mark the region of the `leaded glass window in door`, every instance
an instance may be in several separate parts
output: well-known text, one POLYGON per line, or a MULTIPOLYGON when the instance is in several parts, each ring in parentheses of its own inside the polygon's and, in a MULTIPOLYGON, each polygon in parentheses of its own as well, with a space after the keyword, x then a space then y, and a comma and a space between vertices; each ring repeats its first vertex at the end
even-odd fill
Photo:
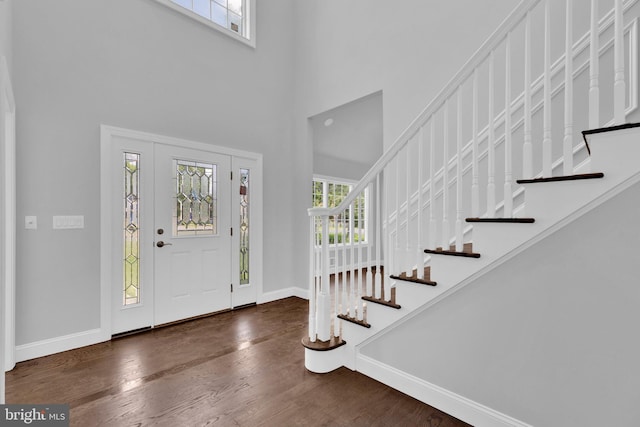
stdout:
POLYGON ((250 202, 249 197, 249 169, 240 169, 240 255, 240 285, 249 284, 249 218, 250 220, 249 211, 250 202))
POLYGON ((140 154, 132 153, 124 153, 124 165, 123 169, 124 177, 124 189, 123 193, 124 211, 124 215, 123 234, 124 238, 123 281, 123 305, 126 306, 140 303, 140 205, 139 200, 140 178, 140 154))
POLYGON ((174 217, 174 236, 217 235, 217 186, 216 165, 183 160, 176 160, 176 197, 174 217))

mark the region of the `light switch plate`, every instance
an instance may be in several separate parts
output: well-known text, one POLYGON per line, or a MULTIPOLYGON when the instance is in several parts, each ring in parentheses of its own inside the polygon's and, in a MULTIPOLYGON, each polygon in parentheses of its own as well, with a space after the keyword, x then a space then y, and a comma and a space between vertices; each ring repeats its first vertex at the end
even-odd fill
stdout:
POLYGON ((33 230, 37 229, 37 216, 25 216, 25 229, 33 229, 33 230))
POLYGON ((80 215, 81 216, 53 216, 53 229, 80 229, 84 228, 84 216, 80 215))

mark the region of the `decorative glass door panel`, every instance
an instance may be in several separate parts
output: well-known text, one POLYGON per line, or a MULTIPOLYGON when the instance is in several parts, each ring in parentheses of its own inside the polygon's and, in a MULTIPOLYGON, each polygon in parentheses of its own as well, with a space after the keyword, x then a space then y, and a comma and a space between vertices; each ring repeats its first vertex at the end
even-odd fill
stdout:
POLYGON ((155 271, 155 325, 227 309, 231 306, 231 236, 230 157, 215 153, 167 145, 158 144, 155 153, 155 245, 154 249, 155 271))

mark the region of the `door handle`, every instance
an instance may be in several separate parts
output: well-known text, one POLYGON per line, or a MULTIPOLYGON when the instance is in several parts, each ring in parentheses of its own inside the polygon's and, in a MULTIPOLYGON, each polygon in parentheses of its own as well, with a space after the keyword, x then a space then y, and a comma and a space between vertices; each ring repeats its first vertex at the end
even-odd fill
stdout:
POLYGON ((167 245, 172 245, 172 243, 166 243, 162 241, 158 241, 156 244, 157 247, 161 248, 167 245))

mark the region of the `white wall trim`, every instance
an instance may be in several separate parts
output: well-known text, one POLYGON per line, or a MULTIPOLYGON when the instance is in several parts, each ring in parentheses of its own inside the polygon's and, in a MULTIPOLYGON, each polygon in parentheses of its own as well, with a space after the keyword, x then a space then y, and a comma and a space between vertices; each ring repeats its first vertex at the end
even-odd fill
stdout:
MULTIPOLYGON (((6 57, 2 56, 0 60, 0 119, 2 123, 0 129, 3 133, 0 137, 3 162, 2 169, 4 175, 2 179, 4 200, 0 204, 3 208, 2 217, 4 223, 0 225, 3 237, 2 247, 3 247, 4 259, 0 261, 0 265, 4 271, 0 279, 1 283, 4 316, 3 323, 4 328, 0 336, 2 340, 2 356, 0 360, 3 371, 11 370, 15 365, 15 289, 16 267, 16 134, 15 130, 16 110, 15 100, 6 57)), ((4 401, 4 382, 1 389, 0 400, 4 401)))
POLYGON ((102 329, 93 329, 85 331, 26 344, 17 346, 16 349, 16 360, 19 362, 49 355, 77 348, 104 342, 102 329))
POLYGON ((296 287, 287 288, 275 291, 264 293, 258 296, 257 304, 262 304, 274 301, 291 297, 296 297, 308 300, 309 299, 308 294, 309 293, 308 289, 304 289, 296 287))
POLYGON ((358 352, 356 358, 356 370, 383 383, 401 391, 446 413, 473 425, 487 427, 532 427, 532 426, 455 393, 389 366, 363 355, 358 352))

